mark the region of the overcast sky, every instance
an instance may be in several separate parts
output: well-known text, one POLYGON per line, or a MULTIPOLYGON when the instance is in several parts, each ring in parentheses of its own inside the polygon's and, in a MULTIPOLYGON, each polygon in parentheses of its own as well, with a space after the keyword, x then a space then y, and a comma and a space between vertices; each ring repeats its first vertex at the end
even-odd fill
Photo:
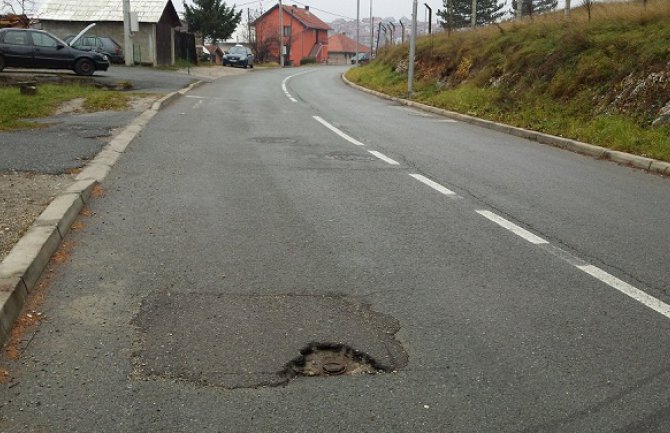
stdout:
MULTIPOLYGON (((309 5, 322 20, 330 22, 342 17, 356 19, 357 0, 283 0, 284 5, 291 5, 296 4, 300 6, 309 5)), ((410 17, 412 10, 412 0, 372 0, 373 15, 379 17, 391 17, 400 18, 404 16, 410 17)), ((235 4, 238 8, 246 8, 267 10, 277 4, 277 0, 239 0, 235 1, 225 0, 228 6, 235 4)), ((423 20, 425 8, 424 3, 428 4, 435 11, 442 6, 442 0, 419 0, 419 19, 423 20)), ((370 0, 360 0, 361 18, 370 17, 370 0)), ((172 0, 179 10, 183 9, 181 0, 172 0)))

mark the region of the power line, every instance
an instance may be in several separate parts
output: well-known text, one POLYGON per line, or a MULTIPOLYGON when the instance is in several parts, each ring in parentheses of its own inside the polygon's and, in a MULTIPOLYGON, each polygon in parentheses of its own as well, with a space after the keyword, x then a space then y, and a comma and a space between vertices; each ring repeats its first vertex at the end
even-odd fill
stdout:
MULTIPOLYGON (((311 6, 309 6, 309 8, 330 15, 351 20, 355 20, 355 18, 350 17, 342 15, 328 11, 311 6)), ((305 4, 295 0, 291 2, 294 3, 298 4, 302 6, 308 6, 305 4)))

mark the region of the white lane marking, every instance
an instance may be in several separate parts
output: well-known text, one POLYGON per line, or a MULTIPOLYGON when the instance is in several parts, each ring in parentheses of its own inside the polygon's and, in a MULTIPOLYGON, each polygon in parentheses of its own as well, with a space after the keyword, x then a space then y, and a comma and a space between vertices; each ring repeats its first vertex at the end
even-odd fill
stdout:
POLYGON ((481 215, 493 222, 521 237, 531 243, 536 245, 543 244, 548 244, 549 242, 545 240, 509 221, 489 211, 477 210, 476 212, 481 215))
POLYGON ((459 196, 454 192, 436 182, 433 181, 420 174, 410 174, 410 176, 419 181, 423 183, 437 191, 447 196, 453 196, 451 197, 459 196))
POLYGON ((202 106, 204 101, 203 100, 199 100, 194 104, 193 109, 197 109, 201 107, 202 106))
POLYGON ((588 265, 584 266, 577 266, 577 268, 601 281, 611 287, 639 302, 657 312, 670 319, 670 306, 656 298, 651 296, 631 285, 617 278, 597 267, 592 265, 588 265))
POLYGON ((360 146, 364 146, 364 144, 357 140, 351 137, 345 133, 318 116, 313 116, 314 119, 333 132, 342 138, 343 138, 353 144, 360 146))
POLYGON ((293 78, 302 75, 309 73, 314 72, 313 70, 311 71, 307 71, 292 75, 285 78, 282 82, 281 86, 283 91, 287 97, 291 102, 297 103, 299 101, 295 98, 294 98, 288 90, 287 85, 288 81, 293 78))
POLYGON ((367 151, 376 157, 387 163, 391 165, 399 165, 399 162, 396 161, 390 158, 379 152, 375 151, 367 151))

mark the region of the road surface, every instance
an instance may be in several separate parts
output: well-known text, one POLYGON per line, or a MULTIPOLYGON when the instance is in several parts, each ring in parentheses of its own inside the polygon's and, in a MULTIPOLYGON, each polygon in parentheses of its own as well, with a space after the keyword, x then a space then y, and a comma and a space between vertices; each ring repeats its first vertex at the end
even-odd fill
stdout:
POLYGON ((11 379, 0 387, 0 430, 4 432, 492 432, 609 432, 670 432, 670 269, 668 265, 670 186, 667 179, 402 107, 355 91, 340 81, 341 68, 261 70, 220 80, 197 89, 159 113, 132 145, 103 184, 105 195, 96 199, 68 240, 69 249, 44 283, 43 321, 22 345, 19 360, 2 359, 11 379), (376 374, 305 377, 298 371, 314 347, 327 359, 332 348, 376 374))

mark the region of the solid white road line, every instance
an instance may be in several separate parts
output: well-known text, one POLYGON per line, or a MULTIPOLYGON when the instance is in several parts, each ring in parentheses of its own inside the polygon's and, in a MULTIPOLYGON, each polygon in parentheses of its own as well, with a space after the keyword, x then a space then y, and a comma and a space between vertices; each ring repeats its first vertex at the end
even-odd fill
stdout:
POLYGON ((357 140, 351 137, 345 133, 318 116, 313 116, 314 119, 333 132, 342 138, 358 146, 364 146, 364 144, 357 140))
POLYGON ((399 165, 399 162, 396 161, 390 158, 379 152, 375 151, 367 151, 376 157, 387 163, 391 165, 399 165))
POLYGON ((657 312, 670 319, 670 305, 666 304, 658 299, 651 296, 595 266, 589 265, 584 266, 577 266, 577 268, 601 281, 611 287, 639 302, 657 312))
POLYGON ((313 72, 315 71, 311 70, 289 76, 284 79, 281 86, 283 91, 287 97, 290 101, 295 103, 299 101, 298 100, 292 96, 290 92, 288 91, 287 84, 289 80, 295 77, 309 73, 313 72))
POLYGON ((513 223, 489 211, 477 210, 476 212, 481 215, 493 222, 521 237, 531 243, 536 245, 543 244, 548 244, 549 242, 520 227, 513 223))
POLYGON ((455 197, 458 196, 454 191, 452 191, 436 182, 433 181, 420 174, 410 174, 410 176, 419 181, 423 183, 437 191, 447 196, 455 197))

